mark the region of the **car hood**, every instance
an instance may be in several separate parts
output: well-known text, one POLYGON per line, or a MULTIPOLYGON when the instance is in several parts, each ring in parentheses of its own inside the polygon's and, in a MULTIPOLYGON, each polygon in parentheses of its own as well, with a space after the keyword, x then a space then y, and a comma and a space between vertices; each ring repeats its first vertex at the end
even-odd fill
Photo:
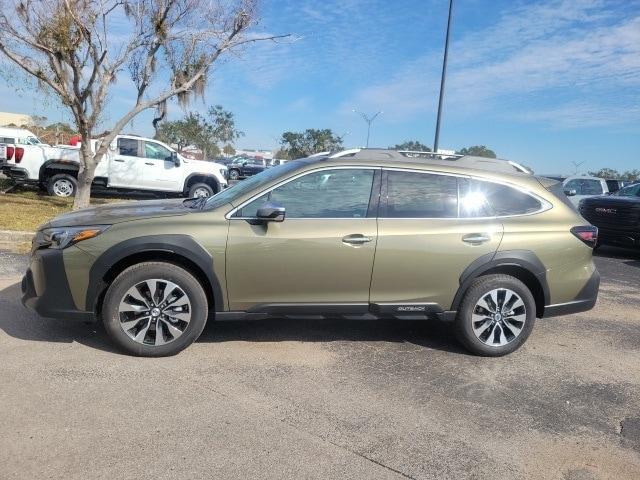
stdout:
POLYGON ((585 198, 583 201, 587 204, 627 205, 632 204, 640 204, 640 197, 625 196, 607 195, 603 195, 601 196, 596 196, 585 198))
POLYGON ((191 210, 183 204, 184 199, 172 199, 168 200, 148 200, 117 203, 84 209, 64 214, 56 217, 47 223, 39 228, 80 226, 91 225, 106 225, 145 218, 181 215, 189 213, 191 210))

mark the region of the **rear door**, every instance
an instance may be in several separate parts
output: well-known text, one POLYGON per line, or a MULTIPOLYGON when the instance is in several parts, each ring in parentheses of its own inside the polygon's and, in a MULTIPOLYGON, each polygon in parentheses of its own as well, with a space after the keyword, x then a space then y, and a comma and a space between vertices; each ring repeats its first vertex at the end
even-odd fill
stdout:
MULTIPOLYGON (((449 309, 458 287, 461 274, 475 259, 496 252, 502 238, 503 228, 499 220, 488 218, 479 210, 471 216, 462 212, 459 200, 459 189, 464 187, 463 178, 434 172, 389 169, 383 171, 381 207, 378 222, 378 239, 371 286, 370 301, 378 307, 382 313, 394 314, 407 313, 423 313, 440 308, 449 309)), ((467 203, 480 204, 479 195, 465 194, 467 203)))
POLYGON ((144 188, 142 184, 143 183, 141 166, 142 160, 142 142, 138 139, 119 137, 117 140, 117 148, 110 160, 108 168, 108 184, 113 187, 130 188, 144 188))

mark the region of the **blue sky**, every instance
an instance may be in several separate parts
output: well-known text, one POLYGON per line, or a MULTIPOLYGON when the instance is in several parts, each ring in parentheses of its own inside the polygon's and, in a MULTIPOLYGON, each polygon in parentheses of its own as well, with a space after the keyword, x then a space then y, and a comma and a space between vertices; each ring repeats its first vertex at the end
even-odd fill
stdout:
MULTIPOLYGON (((484 143, 503 157, 526 163, 540 173, 573 173, 572 161, 585 162, 581 170, 609 167, 622 170, 640 167, 640 0, 542 0, 537 2, 512 0, 456 0, 448 79, 440 146, 453 149, 484 143)), ((236 114, 238 125, 247 135, 238 142, 239 147, 274 148, 282 131, 326 127, 345 135, 345 146, 360 146, 365 142, 366 124, 352 109, 372 113, 383 111, 372 127, 371 146, 387 147, 411 138, 432 145, 448 0, 263 0, 258 32, 295 34, 298 40, 282 44, 264 43, 251 46, 238 57, 232 56, 216 67, 206 95, 206 104, 219 103, 236 114)), ((45 114, 53 121, 61 117, 60 109, 26 89, 16 96, 11 85, 0 89, 0 110, 45 114)), ((127 79, 122 77, 114 89, 106 124, 122 112, 130 100, 127 79)), ((128 130, 143 134, 151 134, 150 115, 141 115, 128 130)), ((171 117, 179 117, 183 112, 172 104, 171 117)), ((194 103, 192 109, 205 110, 202 102, 194 103)))

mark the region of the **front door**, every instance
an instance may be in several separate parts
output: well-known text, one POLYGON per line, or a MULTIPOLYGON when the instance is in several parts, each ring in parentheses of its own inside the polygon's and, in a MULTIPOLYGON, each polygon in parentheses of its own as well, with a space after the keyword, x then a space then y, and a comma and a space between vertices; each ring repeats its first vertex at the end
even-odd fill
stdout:
POLYGON ((375 211, 377 204, 379 170, 372 168, 349 167, 318 169, 289 179, 243 206, 230 219, 227 252, 227 282, 230 310, 266 311, 276 313, 304 313, 311 314, 315 311, 343 313, 365 313, 368 307, 370 282, 377 237, 375 211), (285 221, 260 224, 252 222, 258 208, 266 201, 286 207, 285 221))
POLYGON ((461 210, 458 199, 458 190, 466 180, 452 176, 411 171, 390 170, 384 172, 378 231, 378 242, 371 286, 371 303, 377 305, 383 313, 398 314, 403 312, 414 313, 425 313, 449 308, 459 285, 460 275, 472 262, 482 256, 496 251, 502 238, 503 228, 499 220, 488 218, 463 218, 485 216, 481 211, 466 216, 461 210))
POLYGON ((163 191, 180 191, 182 188, 182 178, 179 167, 177 167, 172 159, 172 152, 160 143, 151 141, 144 141, 144 157, 142 165, 142 171, 146 188, 163 191))

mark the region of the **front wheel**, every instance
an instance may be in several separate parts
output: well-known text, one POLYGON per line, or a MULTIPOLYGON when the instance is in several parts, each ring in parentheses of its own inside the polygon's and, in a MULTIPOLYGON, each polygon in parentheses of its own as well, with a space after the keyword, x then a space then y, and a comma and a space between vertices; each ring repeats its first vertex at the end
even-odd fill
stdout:
POLYGON ((240 177, 240 173, 239 171, 235 169, 231 169, 230 171, 229 169, 229 179, 232 180, 238 180, 240 177))
POLYGON ((175 355, 193 343, 201 334, 206 323, 208 312, 207 298, 203 287, 193 275, 179 265, 163 262, 145 262, 128 267, 112 282, 105 296, 102 312, 102 318, 106 331, 118 347, 133 355, 148 357, 157 357, 175 355))
POLYGON ((214 195, 214 190, 210 185, 203 183, 196 183, 189 188, 189 198, 207 198, 214 195))
POLYGON ((77 189, 77 179, 68 174, 58 174, 53 176, 48 180, 47 187, 47 191, 49 195, 59 197, 70 197, 75 196, 77 189))
POLYGON ((512 276, 499 274, 480 277, 469 287, 462 301, 456 320, 456 335, 463 345, 474 354, 485 356, 501 356, 512 352, 519 348, 527 339, 533 328, 536 315, 535 301, 531 292, 524 283, 512 276))

